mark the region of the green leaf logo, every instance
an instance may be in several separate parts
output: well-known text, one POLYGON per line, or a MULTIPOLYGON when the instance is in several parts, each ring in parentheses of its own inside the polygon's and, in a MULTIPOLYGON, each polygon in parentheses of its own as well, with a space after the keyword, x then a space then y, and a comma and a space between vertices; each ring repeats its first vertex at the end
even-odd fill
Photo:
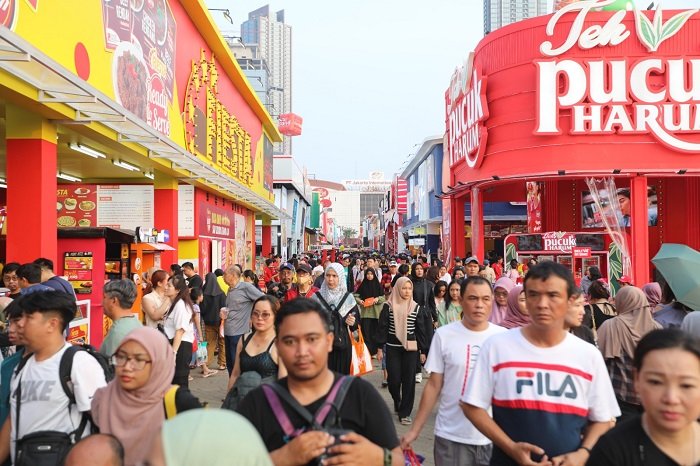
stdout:
POLYGON ((698 9, 688 10, 675 15, 665 23, 662 21, 662 11, 659 7, 654 13, 653 23, 642 11, 635 9, 635 22, 638 36, 643 45, 651 52, 656 52, 661 43, 676 34, 689 19, 693 15, 699 11, 698 9))

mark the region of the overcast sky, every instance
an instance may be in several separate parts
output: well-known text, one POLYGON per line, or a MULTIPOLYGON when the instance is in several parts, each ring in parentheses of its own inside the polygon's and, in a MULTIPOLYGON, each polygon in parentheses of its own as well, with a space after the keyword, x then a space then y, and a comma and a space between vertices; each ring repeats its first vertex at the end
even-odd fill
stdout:
MULTIPOLYGON (((346 179, 366 179, 370 171, 383 171, 387 180, 418 147, 425 138, 444 133, 444 93, 452 73, 483 36, 483 1, 476 0, 356 0, 345 2, 334 0, 274 0, 269 2, 272 11, 284 9, 287 23, 293 27, 293 111, 303 117, 303 134, 293 140, 293 157, 317 178, 335 181, 346 179)), ((240 24, 247 19, 247 13, 269 3, 264 0, 205 0, 209 8, 229 8, 234 24, 227 23, 221 12, 212 12, 224 34, 240 33, 240 24)), ((665 0, 664 9, 698 7, 698 0, 665 0)), ((652 0, 636 0, 639 5, 647 6, 652 0)))

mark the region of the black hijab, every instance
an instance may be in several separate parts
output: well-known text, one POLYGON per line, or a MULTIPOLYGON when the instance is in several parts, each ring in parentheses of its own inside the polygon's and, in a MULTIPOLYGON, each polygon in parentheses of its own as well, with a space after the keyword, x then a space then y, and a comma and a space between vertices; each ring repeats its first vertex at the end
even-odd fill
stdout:
POLYGON ((384 295, 379 279, 378 279, 376 270, 370 269, 366 269, 364 272, 364 278, 359 287, 358 288, 357 292, 362 300, 369 298, 374 298, 379 297, 384 295), (374 274, 374 278, 371 280, 367 278, 369 272, 370 273, 374 274))
POLYGON ((206 274, 205 279, 205 284, 203 288, 203 294, 206 296, 217 296, 223 294, 223 292, 220 287, 215 274, 210 272, 206 274))

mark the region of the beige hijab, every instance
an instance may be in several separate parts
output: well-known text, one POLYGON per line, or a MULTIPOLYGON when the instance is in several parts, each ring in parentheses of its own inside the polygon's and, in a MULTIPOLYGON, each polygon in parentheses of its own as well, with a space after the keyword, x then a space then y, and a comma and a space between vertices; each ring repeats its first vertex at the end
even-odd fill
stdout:
POLYGON ((633 286, 625 286, 615 295, 615 302, 618 315, 611 319, 606 320, 598 329, 598 344, 604 358, 609 359, 624 355, 629 358, 633 357, 635 348, 642 337, 651 331, 662 327, 652 317, 647 299, 643 291, 633 286))
POLYGON ((392 311, 394 320, 394 326, 397 338, 402 344, 405 349, 410 350, 414 350, 414 348, 409 348, 407 333, 407 323, 408 317, 412 311, 416 308, 417 304, 412 298, 404 299, 400 296, 400 290, 406 282, 413 284, 409 277, 399 277, 394 286, 387 302, 392 311))

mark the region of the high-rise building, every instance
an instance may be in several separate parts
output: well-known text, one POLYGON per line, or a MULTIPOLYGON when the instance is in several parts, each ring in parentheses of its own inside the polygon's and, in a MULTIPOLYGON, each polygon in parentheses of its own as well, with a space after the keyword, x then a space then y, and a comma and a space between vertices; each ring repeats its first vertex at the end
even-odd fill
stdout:
MULTIPOLYGON (((269 4, 249 13, 248 20, 241 24, 241 38, 246 47, 252 51, 254 59, 264 60, 269 74, 267 81, 267 95, 268 110, 277 120, 279 115, 292 112, 292 27, 285 23, 284 9, 271 15, 269 4)), ((291 138, 284 135, 283 142, 274 144, 274 154, 292 154, 291 138)))
POLYGON ((547 0, 484 0, 484 33, 486 34, 506 25, 525 19, 549 13, 547 0))

